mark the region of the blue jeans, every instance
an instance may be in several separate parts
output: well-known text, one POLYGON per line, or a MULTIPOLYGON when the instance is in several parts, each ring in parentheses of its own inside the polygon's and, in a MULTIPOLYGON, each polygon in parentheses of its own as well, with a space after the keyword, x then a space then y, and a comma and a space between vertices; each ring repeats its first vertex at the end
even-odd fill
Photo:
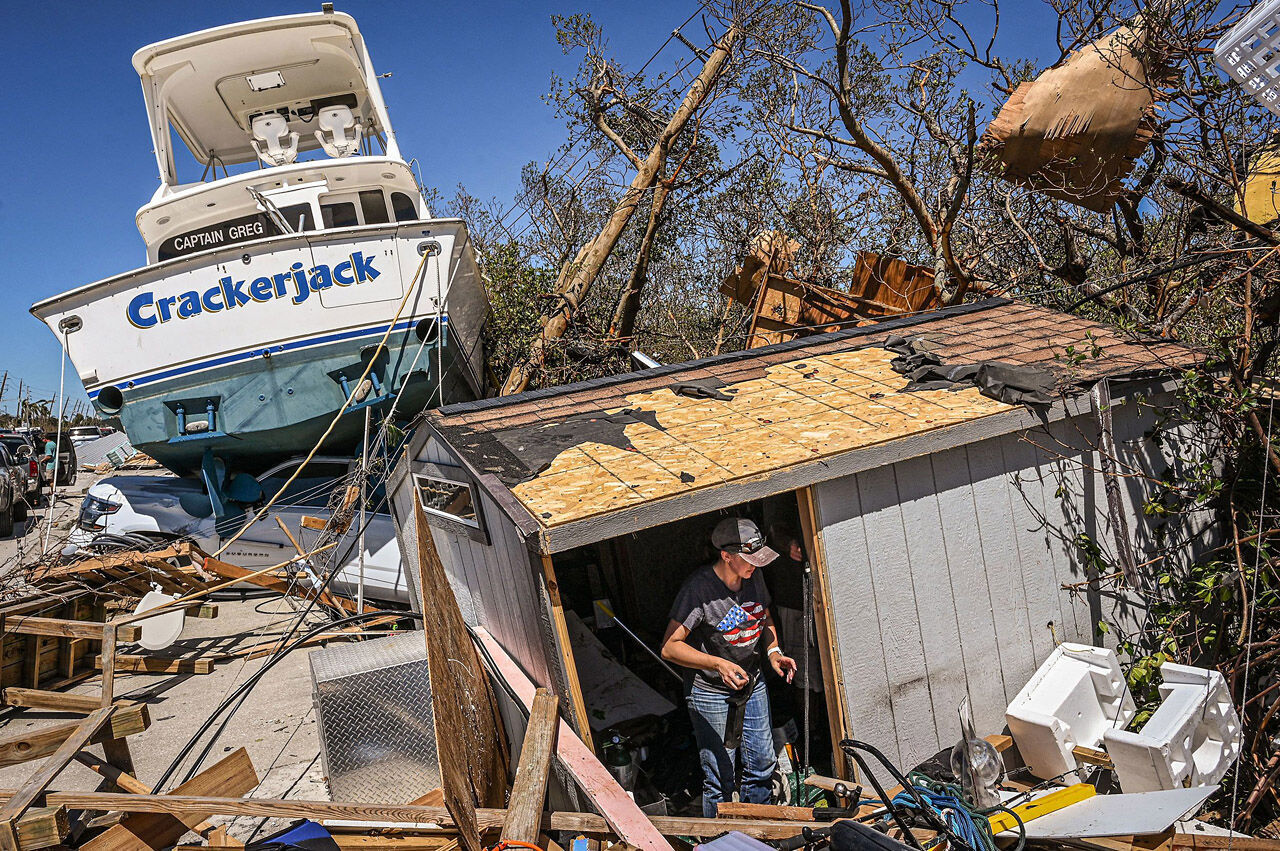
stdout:
MULTIPOLYGON (((735 786, 736 752, 729 752, 723 744, 728 714, 727 694, 703 689, 694 685, 687 698, 704 775, 703 790, 703 815, 708 818, 716 817, 718 803, 730 798, 735 786)), ((743 760, 740 801, 752 803, 770 803, 772 799, 772 780, 777 763, 773 740, 770 710, 766 686, 762 675, 746 703, 740 748, 743 760)))

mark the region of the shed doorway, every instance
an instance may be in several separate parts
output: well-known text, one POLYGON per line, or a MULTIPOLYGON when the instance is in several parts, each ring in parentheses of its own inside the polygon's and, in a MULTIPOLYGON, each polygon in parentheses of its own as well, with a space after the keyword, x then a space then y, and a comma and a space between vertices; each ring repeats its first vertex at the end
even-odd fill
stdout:
POLYGON ((776 803, 795 803, 806 750, 811 768, 820 775, 839 775, 841 766, 832 764, 830 692, 822 671, 831 671, 831 652, 824 639, 827 632, 815 620, 826 612, 826 605, 810 606, 809 639, 805 641, 805 564, 810 565, 810 586, 821 596, 811 524, 802 520, 807 494, 792 492, 681 520, 556 554, 544 563, 553 587, 557 589, 569 651, 564 662, 576 675, 581 711, 587 718, 596 753, 649 813, 701 815, 701 770, 685 698, 684 670, 664 662, 658 655, 676 594, 692 571, 715 560, 718 554, 710 542, 711 529, 724 517, 749 517, 765 534, 780 557, 761 570, 771 598, 770 608, 783 651, 797 661, 798 671, 789 685, 763 663, 780 766, 774 781, 776 803), (807 725, 804 700, 806 681, 809 695, 807 725))

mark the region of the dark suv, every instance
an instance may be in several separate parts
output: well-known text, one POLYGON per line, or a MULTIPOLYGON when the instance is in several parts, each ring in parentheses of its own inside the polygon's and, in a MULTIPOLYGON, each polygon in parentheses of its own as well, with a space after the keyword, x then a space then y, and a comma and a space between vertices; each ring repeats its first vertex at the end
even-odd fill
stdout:
POLYGON ((26 466, 27 470, 26 503, 30 506, 39 506, 44 478, 37 460, 41 452, 28 434, 16 432, 0 432, 0 445, 4 446, 15 463, 26 466))

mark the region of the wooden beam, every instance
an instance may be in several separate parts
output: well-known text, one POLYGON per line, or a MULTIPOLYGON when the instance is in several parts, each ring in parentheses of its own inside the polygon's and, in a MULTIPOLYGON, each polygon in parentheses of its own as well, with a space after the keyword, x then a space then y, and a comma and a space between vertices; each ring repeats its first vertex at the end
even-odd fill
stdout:
MULTIPOLYGON (((209 829, 215 827, 205 821, 215 812, 177 814, 165 813, 131 813, 120 823, 81 846, 82 851, 133 851, 140 848, 160 848, 174 844, 190 830, 209 829)), ((246 794, 258 785, 258 775, 244 747, 234 751, 212 766, 174 789, 168 794, 176 796, 227 795, 246 794)), ((133 783, 146 790, 145 785, 130 777, 133 783)))
POLYGON ((1191 833, 1175 833, 1172 838, 1172 849, 1210 849, 1214 851, 1231 848, 1235 851, 1280 851, 1280 840, 1235 836, 1214 835, 1191 833))
POLYGON ((1085 746, 1077 746, 1073 748, 1073 755, 1082 762, 1101 767, 1114 770, 1114 766, 1110 757, 1105 750, 1097 749, 1085 746))
MULTIPOLYGON (((453 823, 446 808, 376 803, 352 803, 315 800, 236 798, 92 792, 49 792, 46 797, 50 805, 64 805, 71 809, 86 809, 107 811, 165 813, 176 815, 210 813, 219 815, 282 818, 337 819, 412 824, 432 823, 448 825, 453 823)), ((711 837, 735 830, 759 839, 781 839, 799 834, 806 823, 789 821, 656 817, 647 820, 649 830, 659 835, 711 837)), ((542 829, 617 835, 605 817, 593 814, 556 812, 544 814, 542 829)), ((504 809, 476 808, 477 823, 484 829, 501 826, 507 814, 504 809)))
MULTIPOLYGON (((625 842, 644 851, 672 851, 672 847, 662 836, 651 821, 562 718, 559 724, 556 752, 560 762, 603 816, 612 832, 625 842)), ((475 629, 476 636, 497 669, 496 673, 511 689, 526 707, 531 710, 536 687, 494 638, 483 627, 475 629)), ((686 831, 675 831, 675 835, 694 835, 686 831)))
MULTIPOLYGON (((849 722, 839 644, 836 636, 832 608, 826 551, 813 493, 808 486, 796 491, 805 549, 808 556, 812 574, 812 587, 815 627, 821 671, 824 683, 823 694, 826 702, 833 763, 836 774, 841 778, 857 777, 857 771, 838 746, 839 742, 848 737, 849 722)), ((813 699, 806 694, 805 699, 813 699)))
POLYGON ((37 849, 58 847, 63 844, 70 832, 70 821, 66 806, 57 807, 32 807, 18 820, 16 828, 18 844, 23 851, 33 851, 37 849))
MULTIPOLYGON (((4 617, 4 631, 21 634, 98 640, 102 639, 103 623, 31 616, 4 617)), ((119 641, 136 642, 141 636, 141 629, 137 627, 122 626, 117 628, 119 641)))
MULTIPOLYGON (((214 660, 197 658, 181 658, 158 656, 124 654, 115 656, 115 672, 186 674, 211 674, 214 667, 214 660)), ((104 666, 104 658, 98 655, 95 659, 95 666, 100 669, 104 666)))
POLYGON ((565 674, 572 708, 572 714, 579 738, 594 750, 594 742, 570 640, 564 612, 564 608, 551 555, 542 554, 541 561, 546 586, 551 605, 551 621, 565 674))
MULTIPOLYGON (((281 578, 268 575, 263 571, 251 571, 210 557, 205 560, 206 568, 232 581, 226 584, 242 581, 289 596, 303 596, 296 585, 281 578)), ((350 613, 356 613, 356 603, 327 592, 321 597, 327 603, 350 613)), ((337 544, 330 544, 320 549, 329 549, 337 544)))
POLYGON ((536 844, 539 836, 542 811, 545 803, 547 782, 559 725, 558 698, 547 689, 538 689, 534 698, 502 832, 501 839, 536 844))
POLYGON ((0 847, 5 851, 20 851, 17 829, 18 820, 36 801, 44 792, 49 784, 72 760, 77 752, 99 734, 117 708, 113 705, 99 708, 78 724, 76 728, 40 766, 5 804, 0 810, 0 847))
POLYGON ((718 803, 716 815, 720 818, 760 819, 808 822, 815 822, 813 808, 727 801, 718 803))
POLYGON ((0 694, 0 699, 5 705, 50 711, 83 714, 90 713, 101 706, 101 697, 96 695, 81 695, 49 690, 7 687, 0 694))
MULTIPOLYGON (((60 746, 80 728, 82 721, 73 721, 27 730, 0 738, 0 768, 47 756, 56 752, 60 746)), ((149 725, 150 721, 146 706, 140 703, 119 703, 105 727, 91 737, 90 742, 97 743, 143 732, 149 725)))
POLYGON ((434 543, 431 530, 419 501, 415 499, 419 588, 423 599, 432 603, 424 608, 424 626, 431 686, 431 701, 446 808, 456 822, 465 851, 481 851, 480 826, 474 813, 476 806, 492 806, 502 803, 507 786, 506 741, 491 686, 460 611, 434 543))

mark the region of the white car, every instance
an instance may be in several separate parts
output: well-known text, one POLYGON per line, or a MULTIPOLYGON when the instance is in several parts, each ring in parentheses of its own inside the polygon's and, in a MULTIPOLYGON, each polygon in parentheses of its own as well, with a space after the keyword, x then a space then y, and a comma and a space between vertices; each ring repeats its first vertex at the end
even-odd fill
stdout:
MULTIPOLYGON (((140 536, 154 541, 190 538, 203 550, 212 553, 237 532, 251 513, 217 524, 201 481, 171 476, 113 476, 95 483, 85 495, 70 543, 83 549, 114 536, 140 536)), ((280 519, 306 551, 313 547, 320 533, 302 526, 302 517, 329 518, 328 505, 334 489, 341 486, 353 463, 347 458, 315 457, 263 518, 252 526, 221 555, 221 559, 247 569, 258 569, 282 562, 297 554, 276 518, 280 519)), ((365 529, 364 578, 366 598, 408 604, 410 599, 403 572, 401 554, 391 515, 385 513, 386 500, 380 489, 370 496, 365 529)), ((336 547, 340 566, 328 588, 355 599, 360 576, 358 515, 336 547)), ((294 458, 257 477, 264 503, 283 486, 303 460, 294 458)))

